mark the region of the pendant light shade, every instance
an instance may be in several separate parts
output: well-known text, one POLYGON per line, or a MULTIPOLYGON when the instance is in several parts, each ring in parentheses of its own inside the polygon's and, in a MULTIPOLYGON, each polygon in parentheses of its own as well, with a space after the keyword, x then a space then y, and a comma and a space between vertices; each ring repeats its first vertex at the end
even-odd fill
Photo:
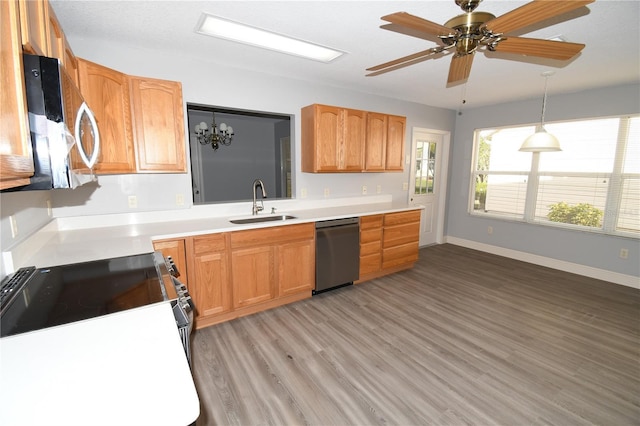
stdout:
POLYGON ((519 151, 526 152, 550 152, 561 151, 560 145, 558 139, 553 135, 547 132, 543 126, 540 125, 536 127, 536 132, 532 135, 526 138, 519 151))
POLYGON ((561 151, 560 145, 558 139, 553 135, 547 132, 544 126, 544 118, 547 94, 547 78, 555 73, 552 71, 548 71, 541 74, 545 77, 545 84, 541 118, 541 123, 537 126, 534 134, 525 139, 519 151, 526 152, 554 152, 561 151))

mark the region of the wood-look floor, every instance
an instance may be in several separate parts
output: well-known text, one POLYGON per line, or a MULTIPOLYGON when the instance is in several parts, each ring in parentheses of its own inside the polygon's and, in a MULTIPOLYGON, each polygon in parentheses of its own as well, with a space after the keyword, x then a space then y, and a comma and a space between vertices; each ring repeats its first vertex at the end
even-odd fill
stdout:
POLYGON ((562 425, 593 424, 617 426, 640 424, 640 291, 634 289, 517 261, 447 244, 423 248, 415 269, 316 296, 311 299, 196 331, 193 344, 194 377, 201 402, 201 414, 197 425, 347 425, 562 425))

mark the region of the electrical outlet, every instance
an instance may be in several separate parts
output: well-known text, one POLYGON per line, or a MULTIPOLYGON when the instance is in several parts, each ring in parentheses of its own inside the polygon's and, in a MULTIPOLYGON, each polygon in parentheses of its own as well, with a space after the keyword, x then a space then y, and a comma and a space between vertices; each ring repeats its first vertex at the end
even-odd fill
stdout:
POLYGON ((487 230, 487 234, 492 235, 493 233, 493 228, 492 226, 488 226, 487 230))
POLYGON ((46 200, 47 209, 47 213, 49 217, 52 217, 52 207, 51 200, 47 199, 49 200, 46 200))
POLYGON ((10 222, 12 238, 16 238, 18 234, 18 229, 17 222, 15 218, 15 216, 11 215, 9 218, 10 222))
POLYGON ((625 248, 621 248, 620 250, 619 257, 622 259, 628 259, 628 249, 625 248))
POLYGON ((301 198, 306 198, 307 196, 307 188, 301 188, 300 195, 301 193, 301 198))
POLYGON ((328 188, 324 188, 324 197, 327 198, 330 196, 330 189, 328 188))
POLYGON ((179 206, 183 206, 184 204, 184 195, 180 193, 176 194, 176 205, 179 206))
POLYGON ((381 185, 377 185, 376 190, 377 194, 381 194, 382 192, 382 187, 381 185))
POLYGON ((366 195, 367 193, 367 186, 363 185, 362 188, 362 195, 366 195))
POLYGON ((408 184, 407 182, 403 182, 402 187, 403 190, 406 191, 408 190, 408 184))
POLYGON ((411 162, 411 157, 410 155, 406 155, 405 160, 405 164, 409 165, 411 162))
POLYGON ((137 196, 133 195, 129 195, 131 196, 128 196, 128 207, 134 209, 138 207, 138 205, 137 196))

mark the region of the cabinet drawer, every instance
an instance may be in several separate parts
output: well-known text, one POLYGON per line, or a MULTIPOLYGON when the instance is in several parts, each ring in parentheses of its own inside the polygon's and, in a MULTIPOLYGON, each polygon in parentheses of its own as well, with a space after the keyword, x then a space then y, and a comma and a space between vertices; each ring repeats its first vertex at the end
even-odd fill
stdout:
POLYGON ((372 255, 361 256, 360 261, 360 267, 359 272, 361 278, 367 274, 376 272, 380 270, 381 262, 381 257, 382 257, 380 253, 372 255))
POLYGON ((377 241, 381 241, 382 237, 382 229, 380 228, 376 228, 378 229, 362 230, 360 232, 360 244, 373 242, 377 241))
POLYGON ((379 240, 377 241, 366 243, 361 243, 360 246, 360 256, 364 256, 373 254, 378 253, 378 255, 381 251, 381 243, 379 240))
POLYGON ((408 263, 412 263, 418 260, 418 241, 406 244, 390 248, 383 249, 383 258, 382 265, 383 269, 392 267, 408 263))
POLYGON ((413 210, 410 211, 395 213, 386 214, 384 217, 384 227, 398 225, 413 222, 420 222, 420 210, 413 210))
POLYGON ((315 236, 315 226, 312 222, 307 224, 289 225, 242 231, 231 232, 231 244, 232 248, 248 247, 258 245, 268 245, 288 241, 293 241, 307 239, 313 239, 315 236))
POLYGON ((411 242, 417 242, 419 238, 419 234, 420 222, 411 223, 395 226, 389 228, 385 227, 383 235, 383 247, 386 248, 411 242))
POLYGON ((226 249, 225 238, 226 234, 222 233, 218 234, 212 234, 210 235, 193 237, 194 247, 194 254, 197 255, 218 251, 223 251, 226 249))
POLYGON ((370 216, 364 216, 360 218, 360 230, 366 230, 374 228, 381 228, 383 221, 383 215, 374 215, 370 216))

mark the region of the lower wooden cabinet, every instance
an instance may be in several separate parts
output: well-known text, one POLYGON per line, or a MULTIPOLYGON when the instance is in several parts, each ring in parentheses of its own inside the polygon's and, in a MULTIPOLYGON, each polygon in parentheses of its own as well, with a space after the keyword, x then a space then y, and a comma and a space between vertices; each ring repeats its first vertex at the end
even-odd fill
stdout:
POLYGON ((383 215, 373 215, 371 216, 365 216, 360 218, 360 281, 364 281, 372 277, 378 276, 381 270, 382 258, 382 235, 383 215))
POLYGON ((273 299, 275 295, 274 258, 274 248, 269 245, 263 246, 259 246, 241 249, 233 249, 232 254, 233 298, 233 305, 234 309, 253 305, 273 299))
POLYGON ((315 281, 315 227, 313 223, 272 227, 242 231, 212 234, 174 239, 154 241, 154 249, 162 252, 164 256, 172 256, 181 274, 180 279, 187 285, 196 308, 195 327, 201 328, 245 315, 310 297, 315 281))
POLYGON ((154 251, 160 251, 165 258, 170 256, 174 262, 180 274, 179 280, 186 285, 188 284, 187 267, 185 241, 184 237, 179 239, 157 240, 153 242, 154 251))
POLYGON ((384 216, 382 264, 382 269, 399 268, 413 265, 414 262, 418 260, 420 221, 420 211, 417 210, 387 214, 384 216))
POLYGON ((232 308, 232 294, 231 279, 229 271, 228 240, 228 235, 224 233, 192 237, 187 238, 189 257, 189 268, 188 273, 189 283, 188 287, 196 308, 196 327, 199 320, 230 312, 232 308))
MULTIPOLYGON (((311 297, 315 282, 315 223, 306 223, 196 236, 174 239, 154 241, 154 249, 162 252, 166 256, 172 256, 181 274, 180 278, 188 287, 196 308, 195 328, 200 328, 311 297)), ((420 210, 367 216, 361 217, 360 242, 360 279, 357 283, 411 267, 418 258, 418 242, 420 218, 420 210)))
POLYGON ((368 280, 405 269, 411 268, 418 259, 419 243, 420 210, 409 211, 361 217, 360 238, 360 278, 356 283, 361 283, 368 280))
POLYGON ((306 224, 282 226, 235 232, 231 233, 231 247, 233 271, 234 308, 241 308, 298 294, 310 294, 314 286, 315 272, 315 224, 306 224))

